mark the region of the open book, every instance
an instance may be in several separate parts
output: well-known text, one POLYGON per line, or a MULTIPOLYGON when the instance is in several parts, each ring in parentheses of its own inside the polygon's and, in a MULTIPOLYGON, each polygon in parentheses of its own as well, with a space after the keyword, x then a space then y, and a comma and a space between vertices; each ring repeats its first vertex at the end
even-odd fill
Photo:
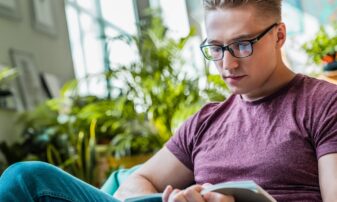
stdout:
MULTIPOLYGON (((212 185, 204 189, 201 193, 202 195, 209 192, 216 192, 221 193, 226 195, 230 195, 234 196, 236 202, 276 202, 276 200, 262 188, 253 181, 234 181, 232 182, 228 182, 212 185)), ((162 194, 157 193, 155 194, 150 194, 126 199, 125 202, 138 202, 142 201, 153 202, 160 202, 162 194)))

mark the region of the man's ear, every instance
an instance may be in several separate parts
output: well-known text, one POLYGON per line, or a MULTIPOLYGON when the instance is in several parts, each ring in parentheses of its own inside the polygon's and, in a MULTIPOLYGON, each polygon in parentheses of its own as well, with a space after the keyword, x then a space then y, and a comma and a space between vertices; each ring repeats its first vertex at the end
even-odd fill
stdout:
POLYGON ((284 23, 280 23, 280 24, 277 28, 277 36, 276 47, 277 47, 281 48, 285 42, 286 38, 286 28, 284 23))

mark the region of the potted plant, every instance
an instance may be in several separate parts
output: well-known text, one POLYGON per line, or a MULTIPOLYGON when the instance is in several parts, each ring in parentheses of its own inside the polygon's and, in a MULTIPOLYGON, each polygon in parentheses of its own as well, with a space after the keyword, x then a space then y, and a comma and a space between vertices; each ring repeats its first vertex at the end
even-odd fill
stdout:
POLYGON ((326 28, 322 26, 316 35, 315 38, 310 41, 309 41, 302 46, 303 48, 312 60, 315 63, 321 65, 323 64, 323 73, 328 76, 333 77, 337 76, 337 22, 333 23, 333 24, 331 32, 326 28))
POLYGON ((122 36, 116 40, 122 40, 131 45, 135 45, 139 53, 139 61, 133 63, 128 66, 113 67, 101 74, 88 76, 84 81, 105 79, 111 85, 105 90, 111 95, 103 98, 92 95, 86 96, 79 94, 78 87, 81 79, 68 82, 62 89, 60 98, 55 98, 47 101, 34 110, 23 115, 20 122, 24 123, 23 142, 9 146, 4 143, 0 143, 0 149, 4 154, 9 164, 22 160, 37 159, 50 162, 66 170, 72 174, 92 184, 96 184, 97 178, 94 172, 101 162, 108 161, 109 166, 114 170, 122 165, 127 167, 143 161, 161 148, 172 135, 177 124, 199 109, 206 100, 224 100, 226 96, 222 91, 226 91, 219 76, 213 76, 206 74, 209 85, 205 88, 200 88, 199 83, 200 76, 191 77, 179 69, 185 64, 181 53, 190 37, 194 35, 194 30, 187 36, 178 40, 167 37, 167 29, 163 24, 162 19, 157 16, 149 16, 145 22, 140 23, 139 27, 140 31, 139 35, 133 36, 128 41, 122 36), (115 85, 116 81, 124 81, 124 86, 115 85), (112 158, 104 159, 105 154, 112 158))

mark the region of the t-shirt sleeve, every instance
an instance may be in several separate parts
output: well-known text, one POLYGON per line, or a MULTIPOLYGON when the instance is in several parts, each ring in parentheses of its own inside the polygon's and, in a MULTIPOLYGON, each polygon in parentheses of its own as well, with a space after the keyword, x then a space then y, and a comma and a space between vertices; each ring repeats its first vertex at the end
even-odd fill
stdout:
POLYGON ((193 164, 191 158, 191 154, 193 149, 193 145, 192 141, 194 132, 194 119, 197 119, 194 116, 190 118, 185 122, 182 125, 166 144, 166 146, 178 159, 180 161, 188 168, 192 170, 193 170, 193 164))
POLYGON ((188 168, 192 170, 194 169, 192 155, 194 144, 194 138, 203 122, 211 114, 213 110, 219 103, 210 103, 205 105, 201 110, 187 120, 182 125, 165 145, 168 150, 174 154, 178 159, 180 161, 188 168))
POLYGON ((316 148, 316 152, 317 158, 318 158, 326 154, 333 153, 337 153, 337 92, 334 92, 335 96, 327 96, 330 98, 328 103, 322 103, 321 107, 322 107, 321 115, 318 121, 318 127, 317 131, 314 135, 314 143, 316 148))

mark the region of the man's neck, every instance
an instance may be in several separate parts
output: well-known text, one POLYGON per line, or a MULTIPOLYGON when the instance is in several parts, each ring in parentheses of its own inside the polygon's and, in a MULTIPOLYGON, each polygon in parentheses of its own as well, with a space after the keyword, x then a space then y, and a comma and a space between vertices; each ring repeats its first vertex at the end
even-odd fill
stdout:
POLYGON ((272 94, 287 84, 295 77, 295 73, 293 72, 287 67, 282 63, 279 67, 275 69, 275 70, 269 78, 258 91, 247 94, 242 94, 241 97, 246 101, 250 102, 254 101, 259 100, 272 94))

